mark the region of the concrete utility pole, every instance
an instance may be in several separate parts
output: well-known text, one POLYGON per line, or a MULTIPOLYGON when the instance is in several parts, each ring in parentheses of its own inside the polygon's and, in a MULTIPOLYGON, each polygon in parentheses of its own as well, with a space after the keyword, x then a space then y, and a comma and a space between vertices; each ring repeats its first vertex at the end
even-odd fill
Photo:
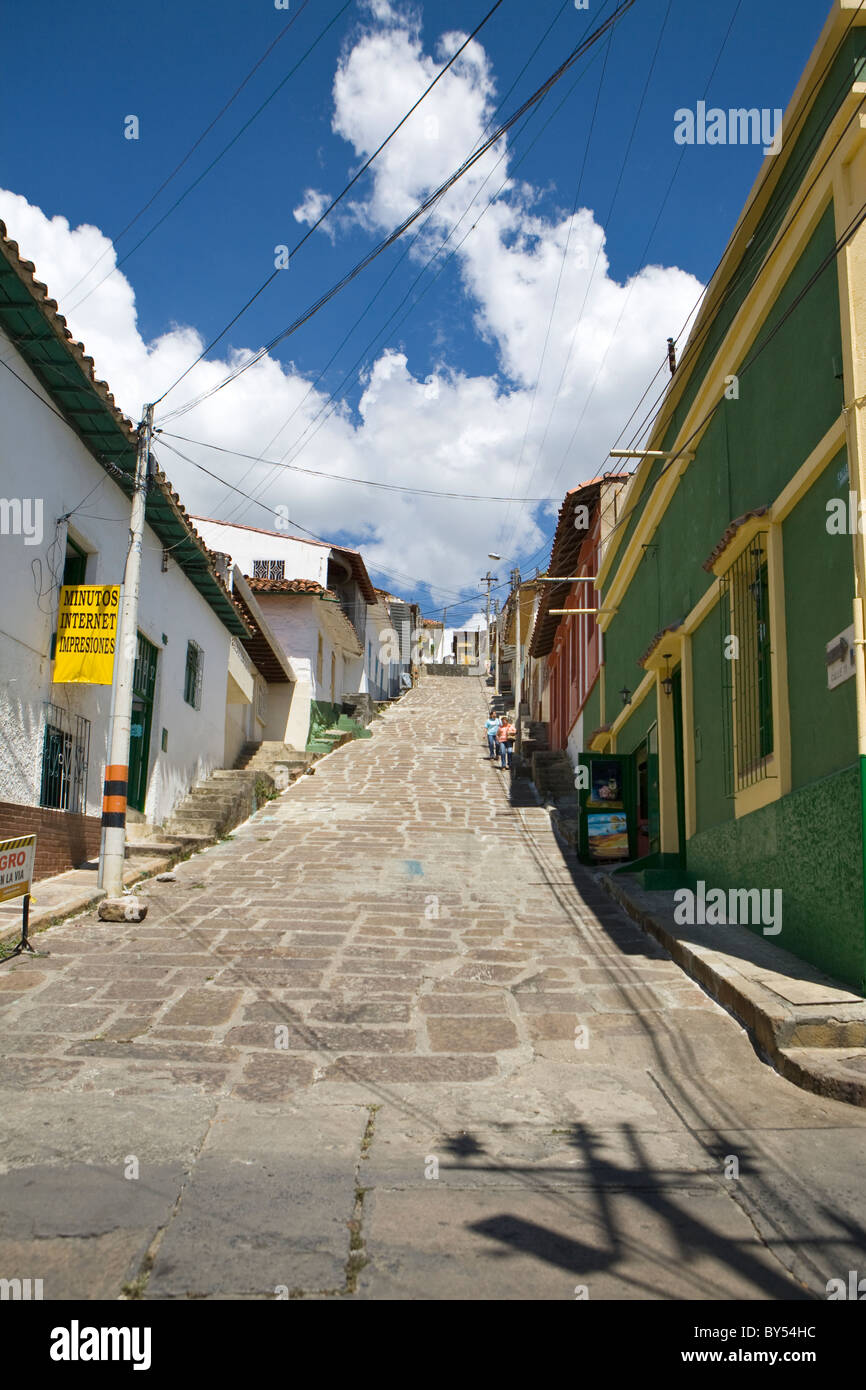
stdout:
POLYGON ((515 707, 515 724, 516 730, 515 751, 519 751, 521 742, 520 733, 521 673, 521 640, 520 601, 521 581, 519 569, 515 568, 512 572, 513 593, 516 597, 515 626, 515 672, 513 684, 515 707))
POLYGON ((126 818, 131 718, 136 648, 142 550, 153 421, 153 405, 146 405, 139 429, 135 478, 131 507, 129 544, 125 566, 115 655, 108 763, 105 770, 99 878, 98 883, 110 897, 122 895, 126 840, 126 818))
POLYGON ((500 692, 499 687, 499 629, 498 620, 500 608, 499 600, 494 600, 495 606, 495 618, 496 632, 494 646, 494 694, 498 696, 500 692))
POLYGON ((479 582, 486 584, 487 588, 486 603, 486 640, 485 669, 487 674, 489 674, 490 668, 490 596, 491 586, 494 582, 498 582, 498 576, 493 576, 488 569, 487 573, 479 582))

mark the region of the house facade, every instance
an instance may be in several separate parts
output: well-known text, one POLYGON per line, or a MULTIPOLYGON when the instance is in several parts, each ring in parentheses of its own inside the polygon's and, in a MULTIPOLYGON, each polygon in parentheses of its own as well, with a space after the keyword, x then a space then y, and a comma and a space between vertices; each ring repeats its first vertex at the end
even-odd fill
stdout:
MULTIPOLYGON (((59 872, 98 854, 112 689, 110 684, 60 683, 53 678, 61 585, 120 586, 129 542, 130 499, 137 437, 79 344, 74 344, 54 302, 0 225, 0 340, 7 369, 0 372, 0 465, 4 496, 0 501, 0 559, 5 615, 0 628, 0 718, 4 731, 0 771, 0 836, 37 832, 37 875, 59 872)), ((202 538, 198 536, 164 476, 154 468, 148 493, 143 541, 128 786, 128 819, 161 824, 196 782, 224 763, 228 674, 233 642, 250 634, 202 538)))
POLYGON ((647 443, 648 455, 636 468, 599 558, 603 667, 583 709, 594 750, 623 756, 647 871, 677 866, 681 882, 726 890, 781 890, 783 914, 775 942, 861 991, 866 975, 863 851, 866 727, 863 602, 866 567, 860 507, 866 485, 866 232, 861 216, 866 187, 866 133, 859 76, 866 58, 866 14, 848 0, 835 5, 784 119, 781 153, 766 160, 706 296, 647 443))
POLYGON ((268 736, 299 750, 315 744, 319 734, 336 723, 347 697, 362 694, 376 698, 381 685, 379 626, 385 616, 369 613, 379 604, 361 555, 357 551, 262 529, 197 517, 194 522, 212 549, 231 558, 232 565, 243 575, 275 639, 297 677, 288 705, 268 722, 268 736))
POLYGON ((616 522, 619 498, 627 481, 622 475, 611 475, 576 487, 566 494, 559 516, 551 553, 548 579, 540 582, 529 642, 531 665, 528 692, 531 718, 546 724, 549 749, 567 751, 575 763, 592 730, 585 727, 584 712, 601 670, 602 639, 596 612, 598 606, 595 582, 603 540, 616 522))

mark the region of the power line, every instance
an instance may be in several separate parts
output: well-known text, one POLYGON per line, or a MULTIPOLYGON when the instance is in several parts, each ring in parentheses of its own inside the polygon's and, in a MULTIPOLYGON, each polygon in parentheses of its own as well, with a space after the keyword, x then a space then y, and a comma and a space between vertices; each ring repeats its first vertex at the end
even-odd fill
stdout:
MULTIPOLYGON (((333 298, 387 248, 397 240, 436 202, 498 142, 517 120, 543 97, 565 72, 635 4, 637 0, 622 0, 617 10, 585 40, 580 43, 542 86, 534 93, 442 184, 432 193, 396 228, 312 305, 241 366, 235 369, 214 387, 168 414, 166 421, 185 413, 229 384, 268 353, 280 342, 290 336, 333 298)), ((160 396, 155 404, 164 399, 210 349, 209 346, 191 366, 160 396)), ((233 324, 229 324, 218 337, 223 336, 233 324)))
MULTIPOLYGON (((612 44, 612 30, 604 51, 602 67, 577 182, 565 245, 563 251, 543 345, 520 448, 515 466, 511 492, 515 491, 527 443, 557 306, 576 214, 593 135, 602 91, 612 44)), ((509 509, 505 509, 500 528, 500 536, 504 535, 509 509)))
MULTIPOLYGON (((368 355, 377 339, 381 337, 434 260, 438 257, 499 165, 506 157, 506 150, 486 176, 468 204, 437 249, 429 258, 383 326, 375 332, 360 354, 299 437, 282 455, 281 462, 295 449, 294 458, 307 446, 302 442, 314 424, 323 416, 322 423, 334 413, 329 408, 341 390, 368 355)), ((431 208, 427 216, 394 263, 375 292, 370 296, 361 312, 347 331, 327 362, 310 384, 306 392, 265 447, 263 453, 269 449, 295 416, 318 385, 353 334, 397 271, 410 254, 432 219, 435 209, 431 208)), ((533 60, 570 1, 562 0, 561 6, 486 122, 479 140, 490 129, 497 114, 503 107, 533 60)), ((267 476, 254 486, 254 495, 262 496, 274 475, 273 467, 267 476)), ((236 503, 230 515, 242 514, 245 504, 241 501, 236 503)), ((238 481, 243 482, 252 472, 256 462, 261 462, 260 458, 255 460, 238 481)), ((411 312, 426 292, 428 285, 401 321, 411 312)), ((533 111, 516 136, 517 140, 532 118, 533 111)), ((319 425, 310 437, 318 433, 319 425)), ((440 270, 431 283, 435 283, 440 270)), ((473 144, 472 149, 478 144, 477 139, 473 144)))
MULTIPOLYGON (((740 381, 755 363, 827 269, 836 259, 844 247, 866 220, 866 201, 839 238, 833 248, 824 258, 778 321, 750 354, 737 373, 740 381)), ((678 450, 667 459, 655 479, 656 484, 678 460, 686 453, 690 446, 717 412, 724 400, 724 395, 710 408, 678 450)), ((609 537, 636 511, 640 501, 639 497, 607 531, 609 537)))
MULTIPOLYGON (((808 197, 863 105, 864 97, 854 111, 810 183, 794 207, 786 210, 787 224, 780 232, 772 223, 765 228, 757 245, 758 250, 775 239, 767 258, 757 267, 747 293, 752 290, 792 227, 798 211, 808 197)), ((702 325, 689 340, 678 368, 679 374, 696 358, 720 311, 749 275, 748 265, 742 259, 737 268, 713 300, 704 305, 702 325)), ((796 119, 788 131, 788 143, 805 116, 812 100, 834 63, 866 0, 860 0, 839 40, 800 106, 796 119)), ((819 127, 798 158, 787 164, 774 195, 797 187, 803 170, 807 168, 823 138, 824 132, 819 127)), ((635 431, 627 447, 635 448, 669 389, 667 381, 635 431)), ((667 369, 667 353, 612 446, 619 443, 659 375, 667 369)), ((700 294, 676 338, 677 343, 707 293, 706 288, 700 294)), ((756 189, 739 218, 739 224, 744 221, 762 193, 762 185, 756 189)), ((851 88, 850 75, 846 75, 833 94, 833 102, 851 88)), ((531 558, 530 562, 550 545, 556 532, 556 526, 531 558)), ((708 283, 712 284, 730 248, 727 243, 708 283)), ((609 476, 610 467, 595 474, 596 478, 609 476)), ((615 503, 611 500, 602 511, 603 516, 615 503)), ((649 241, 643 255, 648 251, 649 241)))
MULTIPOLYGON (((504 0, 495 0, 494 4, 472 32, 458 48, 388 135, 362 165, 341 191, 310 226, 289 253, 289 259, 294 256, 370 167, 374 161, 425 99, 502 4, 504 0)), ((195 360, 157 400, 156 405, 182 381, 225 335, 281 272, 277 267, 214 339, 206 346, 195 360)))
POLYGON ((70 307, 70 312, 74 311, 144 244, 150 237, 167 219, 234 145, 267 105, 298 70, 353 1, 347 0, 342 7, 323 29, 287 75, 245 123, 231 140, 174 202, 161 217, 95 286, 70 307))
MULTIPOLYGON (((460 597, 455 591, 450 591, 419 578, 390 571, 378 566, 372 565, 373 571, 391 577, 411 582, 419 587, 437 591, 449 596, 460 597)), ((236 492, 242 491, 165 441, 164 436, 161 436, 161 443, 173 453, 203 473, 236 492)), ((323 544, 334 546, 334 542, 327 540, 301 525, 287 516, 286 521, 298 531, 323 544)), ((253 502, 273 517, 275 512, 273 508, 246 493, 242 493, 249 501, 253 502)), ((228 522, 222 523, 217 520, 216 524, 232 525, 228 522)))
MULTIPOLYGON (((634 117, 630 134, 604 226, 609 227, 622 186, 626 168, 655 69, 672 6, 673 0, 668 0, 655 48, 647 73, 637 110, 634 117)), ((548 435, 573 350, 589 297, 590 291, 601 254, 602 244, 599 243, 592 269, 588 278, 583 300, 571 338, 555 395, 549 413, 543 436, 536 455, 536 459, 527 487, 531 486, 545 447, 548 435)), ((575 435, 582 420, 607 356, 606 352, 597 372, 574 433, 575 435)), ((637 276, 631 278, 631 282, 610 342, 614 339, 637 276)), ((674 185, 672 179, 658 214, 659 218, 674 185)), ((563 460, 552 482, 558 477, 565 460, 563 460)), ((721 49, 712 72, 714 73, 721 55, 721 49)), ((519 522, 517 521, 511 534, 515 536, 519 522)), ((743 1, 737 0, 737 11, 743 1)), ((638 271, 638 275, 643 267, 643 262, 638 271)))
MULTIPOLYGON (((259 68, 300 17, 311 0, 302 0, 300 7, 292 16, 247 74, 228 100, 195 141, 172 171, 157 188, 148 200, 110 241, 110 246, 101 254, 90 268, 67 290, 63 291, 64 295, 73 293, 97 267, 111 249, 116 249, 117 243, 135 224, 154 202, 190 159, 192 155, 201 144, 234 102, 259 68)), ((118 261, 112 270, 117 269, 122 262, 118 261)), ((86 294, 78 303, 83 303, 88 296, 86 294)), ((278 87, 272 95, 276 94, 278 87)), ((99 284, 103 283, 107 276, 99 284)))
MULTIPOLYGON (((484 186, 508 155, 505 149, 460 216, 450 229, 440 245, 421 269, 399 303, 361 353, 303 432, 283 456, 284 459, 294 449, 294 459, 299 456, 334 412, 331 407, 340 391, 369 353, 377 339, 381 339, 426 272, 440 254, 457 228, 467 215, 484 186)), ((593 58, 579 75, 523 153, 511 168, 508 175, 478 215, 472 225, 451 250, 433 277, 425 286, 397 323, 398 328, 402 325, 433 286, 499 196, 510 184, 514 174, 527 157, 551 122, 567 102, 573 91, 597 59, 593 58)), ((516 144, 538 107, 537 106, 517 132, 515 139, 516 144)), ((254 489, 259 496, 263 493, 270 479, 265 479, 254 489)))
MULTIPOLYGON (((351 483, 385 490, 443 499, 480 502, 507 502, 509 497, 486 494, 469 494, 419 488, 338 474, 302 467, 294 464, 265 459, 236 450, 175 434, 169 431, 156 431, 162 439, 170 438, 240 458, 263 462, 275 468, 281 468, 332 481, 351 483)), ((540 503, 548 498, 531 499, 540 503)))

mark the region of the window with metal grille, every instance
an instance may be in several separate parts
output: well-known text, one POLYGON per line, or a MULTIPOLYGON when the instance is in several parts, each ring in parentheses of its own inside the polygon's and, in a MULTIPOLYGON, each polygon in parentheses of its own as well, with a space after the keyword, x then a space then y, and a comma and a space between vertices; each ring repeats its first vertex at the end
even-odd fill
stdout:
POLYGON ((722 729, 727 794, 732 795, 770 776, 769 765, 774 746, 772 703, 771 641, 766 531, 757 535, 721 578, 720 620, 721 624, 723 705, 722 729))
POLYGON ((78 813, 85 813, 87 773, 89 757, 90 721, 52 704, 45 704, 45 726, 42 759, 40 806, 78 813))
POLYGON ((203 651, 195 642, 190 640, 187 647, 184 690, 184 701, 195 709, 200 709, 203 665, 203 651))
POLYGON ((253 561, 253 577, 259 579, 281 580, 285 579, 285 561, 274 559, 258 559, 253 561))

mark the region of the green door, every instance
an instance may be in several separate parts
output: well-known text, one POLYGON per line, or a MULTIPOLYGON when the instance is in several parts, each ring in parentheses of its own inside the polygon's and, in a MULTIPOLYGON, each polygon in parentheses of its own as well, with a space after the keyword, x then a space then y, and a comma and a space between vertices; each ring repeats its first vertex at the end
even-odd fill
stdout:
POLYGON ((153 703, 158 651, 139 631, 134 671, 129 762, 128 805, 138 811, 144 811, 146 798, 153 703))
POLYGON ((682 677, 679 666, 672 675, 672 683, 675 765, 677 808, 678 852, 681 864, 684 868, 686 864, 685 803, 685 784, 683 730, 682 677))
POLYGON ((653 724, 648 732, 646 743, 647 765, 647 825, 649 844, 648 853, 653 854, 660 852, 660 800, 659 777, 658 736, 658 724, 653 724))

